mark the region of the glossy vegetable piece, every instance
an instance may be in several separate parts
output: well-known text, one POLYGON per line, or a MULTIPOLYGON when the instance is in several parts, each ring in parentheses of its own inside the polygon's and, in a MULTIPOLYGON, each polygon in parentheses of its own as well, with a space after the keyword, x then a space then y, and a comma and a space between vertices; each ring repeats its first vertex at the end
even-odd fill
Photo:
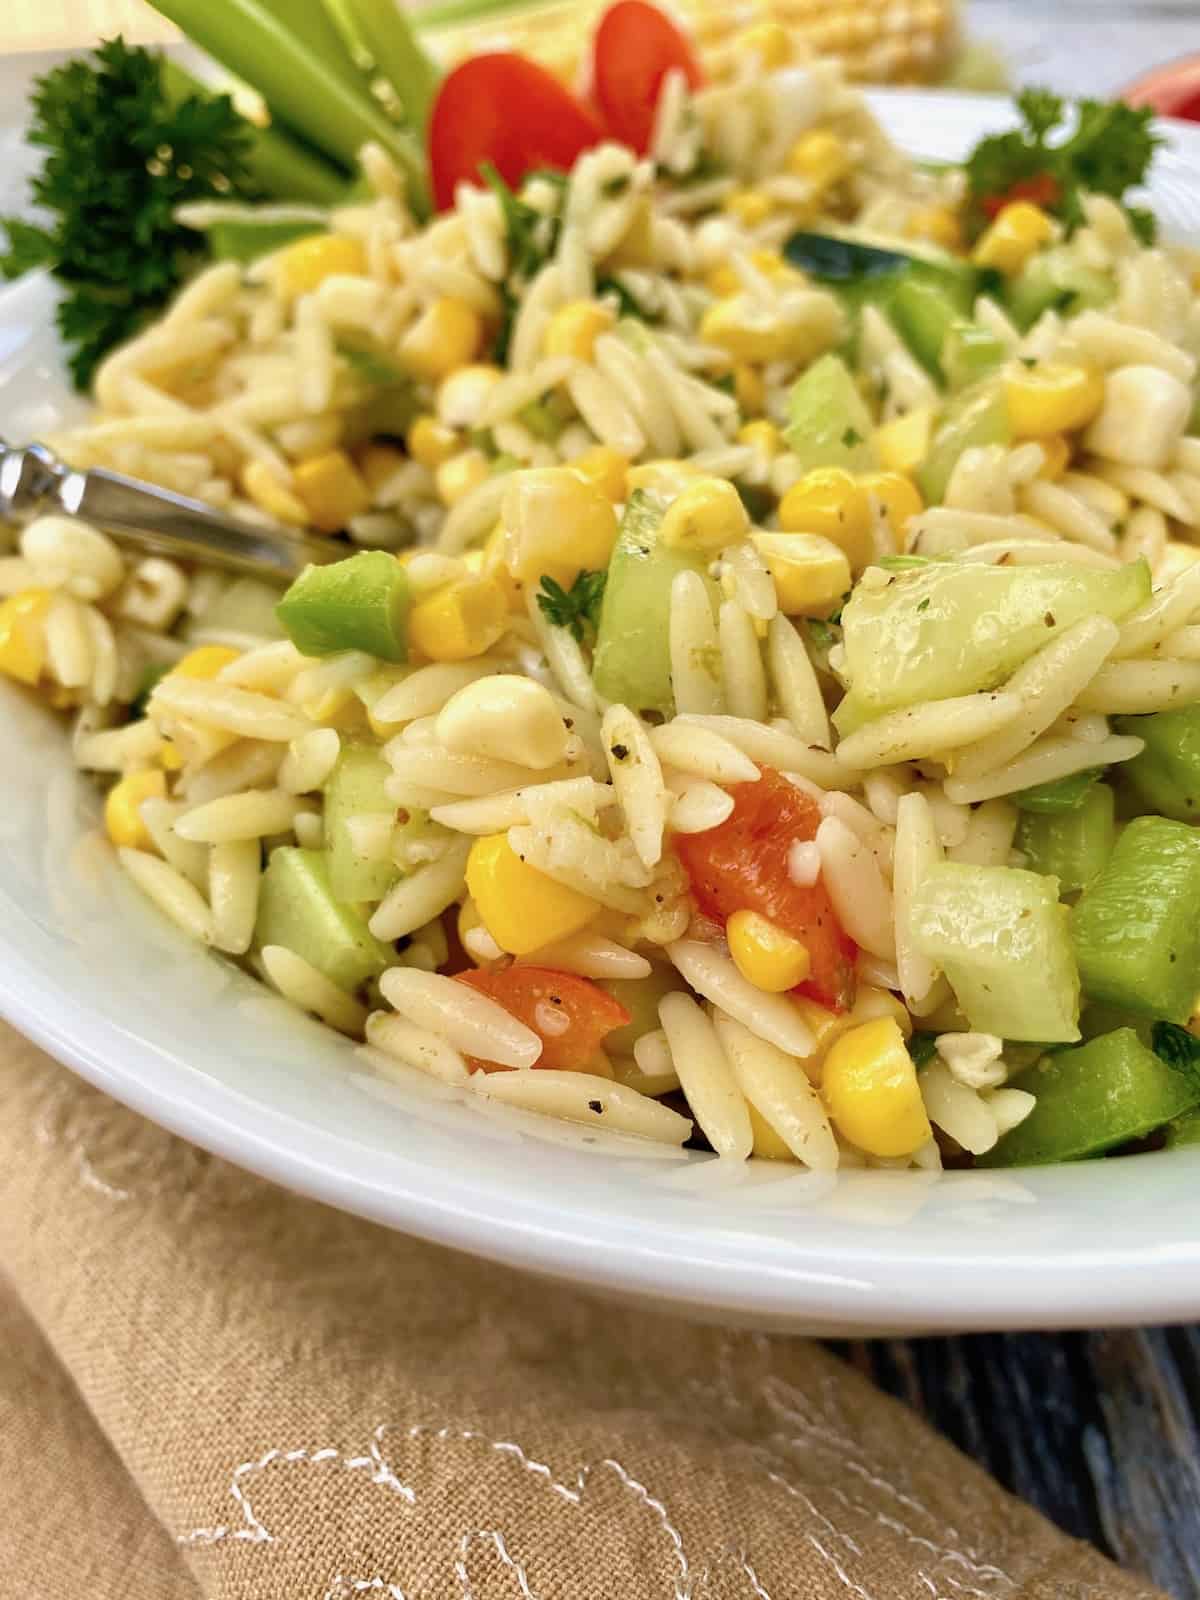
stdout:
POLYGON ((783 431, 786 442, 804 471, 822 467, 841 467, 853 472, 869 470, 876 462, 872 438, 874 423, 861 393, 843 358, 831 353, 818 358, 793 384, 788 401, 789 420, 783 431))
POLYGON ((1086 888, 1101 872, 1111 854, 1115 840, 1114 798, 1112 789, 1103 783, 1090 786, 1078 805, 1056 812, 1026 812, 1021 816, 1015 842, 1030 869, 1058 880, 1061 893, 1068 894, 1086 888))
POLYGON ((430 116, 428 144, 435 205, 440 211, 451 208, 458 183, 482 184, 481 168, 493 166, 510 188, 518 188, 526 174, 541 167, 569 172, 578 156, 604 138, 600 121, 547 71, 529 59, 506 51, 476 54, 454 69, 441 84, 430 116))
POLYGON ((650 148, 658 99, 666 76, 672 70, 682 72, 690 89, 703 84, 703 72, 687 39, 663 11, 643 0, 618 0, 602 16, 593 41, 592 94, 610 137, 644 155, 650 148))
POLYGON ((1011 798, 1020 810, 1033 813, 1054 814, 1073 810, 1084 802, 1088 794, 1100 777, 1102 769, 1096 768, 1072 774, 1065 778, 1047 782, 1016 793, 1011 798))
POLYGON ((231 260, 247 264, 300 239, 327 231, 327 223, 320 220, 265 220, 247 215, 243 217, 230 216, 215 222, 205 230, 213 257, 218 260, 231 260))
POLYGON ((1102 307, 1112 299, 1117 290, 1112 275, 1080 262, 1076 251, 1059 246, 1035 253, 1016 277, 1008 283, 1004 297, 1006 306, 1020 329, 1029 329, 1046 310, 1057 310, 1068 317, 1085 309, 1102 307))
POLYGON ((1100 1036, 1076 1049, 1055 1052, 1015 1080, 1013 1086, 1035 1094, 1037 1103, 1029 1116, 976 1162, 982 1166, 1003 1167, 1052 1163, 1095 1156, 1147 1134, 1200 1105, 1200 1075, 1173 1069, 1142 1043, 1133 1029, 1124 1028, 1100 1036))
POLYGON ((1072 916, 1072 935, 1083 983, 1089 998, 1123 1008, 1136 1016, 1151 1016, 1182 1024, 1191 1014, 1200 985, 1200 833, 1183 823, 1160 817, 1140 817, 1126 826, 1104 870, 1084 893, 1072 916))
POLYGON ((598 980, 599 986, 628 1011, 630 1021, 611 1034, 606 1041, 606 1049, 614 1056, 632 1056, 636 1041, 647 1033, 657 1030, 660 1025, 658 1010, 661 999, 667 994, 687 990, 687 985, 673 966, 655 962, 648 977, 637 979, 612 979, 598 980))
POLYGON ((941 346, 940 367, 948 385, 954 392, 967 389, 995 372, 1007 358, 1007 349, 995 334, 973 322, 957 318, 951 325, 941 346))
POLYGON ((974 267, 959 258, 934 249, 901 251, 842 236, 799 230, 788 237, 782 251, 788 262, 838 294, 852 311, 868 301, 886 310, 900 284, 919 281, 938 287, 960 316, 969 314, 978 280, 974 267))
POLYGON ((944 862, 930 868, 918 888, 911 911, 914 937, 920 951, 942 968, 972 1029, 1015 1040, 1071 1042, 1079 1038, 1080 983, 1067 926, 1067 913, 1059 905, 1056 881, 1022 869, 944 862))
POLYGON ((958 297, 951 297, 940 284, 909 276, 898 285, 890 300, 888 308, 890 319, 919 362, 935 377, 941 376, 943 355, 950 332, 961 319, 962 309, 958 297))
POLYGON ((994 688, 1031 655, 1079 619, 1098 613, 1119 621, 1150 595, 1150 573, 1144 560, 1113 570, 1091 569, 1065 563, 1007 567, 943 561, 893 574, 886 588, 868 590, 859 585, 841 614, 847 676, 856 705, 875 711, 994 688))
POLYGON ((277 607, 277 615, 293 644, 305 655, 320 656, 358 649, 387 662, 403 662, 407 657, 406 629, 410 590, 405 570, 388 552, 365 551, 333 564, 307 567, 292 584, 277 607))
POLYGON ((1011 443, 1011 432, 1003 390, 996 384, 985 382, 975 388, 965 390, 948 403, 934 432, 926 458, 917 471, 917 481, 927 505, 941 503, 958 458, 968 449, 996 444, 1005 445, 1011 443))
POLYGON ((689 570, 705 576, 712 555, 667 546, 659 536, 666 500, 645 491, 637 491, 628 500, 608 572, 594 652, 593 676, 597 691, 606 700, 623 703, 634 709, 670 715, 674 709, 670 670, 669 625, 671 589, 676 574, 689 570))
POLYGON ((1200 1107, 1194 1107, 1173 1120, 1166 1129, 1165 1148, 1170 1149, 1186 1148, 1200 1145, 1200 1107))
POLYGON ((675 849, 689 877, 700 911, 722 924, 737 910, 753 910, 809 948, 811 976, 794 991, 832 1009, 845 1010, 853 1003, 856 947, 842 929, 821 880, 808 887, 795 884, 788 872, 788 856, 793 843, 813 840, 822 817, 816 802, 770 768, 763 767, 758 782, 729 786, 736 805, 727 821, 703 833, 676 836, 675 849))
POLYGON ((329 875, 329 859, 325 851, 281 846, 273 850, 262 878, 255 934, 255 945, 279 944, 293 951, 339 986, 351 992, 395 962, 395 951, 372 936, 364 919, 353 908, 340 902, 334 894, 329 875))
POLYGON ((1147 809, 1182 822, 1200 822, 1200 706, 1193 705, 1146 716, 1118 718, 1114 723, 1116 730, 1145 740, 1145 748, 1140 755, 1121 766, 1121 774, 1147 809))
POLYGON ((397 805, 387 796, 386 783, 391 771, 381 754, 372 746, 349 744, 342 749, 325 789, 324 820, 331 889, 339 901, 355 903, 382 899, 400 875, 392 856, 391 840, 381 858, 372 853, 364 853, 362 835, 357 819, 385 818, 389 826, 397 821, 397 805))
MULTIPOLYGON (((631 1022, 629 1010, 587 978, 546 968, 516 965, 497 971, 472 970, 458 974, 458 980, 490 997, 538 1034, 544 1046, 534 1068, 585 1071, 591 1068, 608 1035, 631 1022)), ((472 1058, 471 1066, 497 1071, 492 1063, 472 1058)))

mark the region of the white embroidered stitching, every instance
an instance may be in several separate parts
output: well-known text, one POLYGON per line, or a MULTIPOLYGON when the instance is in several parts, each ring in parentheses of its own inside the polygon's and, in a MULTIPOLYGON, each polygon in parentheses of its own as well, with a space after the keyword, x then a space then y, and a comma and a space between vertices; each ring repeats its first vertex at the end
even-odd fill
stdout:
POLYGON ((335 1575, 322 1600, 345 1600, 348 1595, 377 1591, 384 1593, 391 1600, 407 1600, 405 1593, 398 1585, 392 1584, 377 1576, 370 1579, 350 1579, 339 1573, 335 1575))
POLYGON ((523 1600, 539 1600, 539 1596, 531 1589, 524 1563, 511 1555, 499 1530, 471 1530, 463 1534, 459 1542, 457 1556, 454 1563, 454 1570, 460 1585, 462 1600, 475 1600, 466 1564, 471 1545, 477 1540, 487 1541, 492 1544, 499 1559, 516 1577, 523 1600))

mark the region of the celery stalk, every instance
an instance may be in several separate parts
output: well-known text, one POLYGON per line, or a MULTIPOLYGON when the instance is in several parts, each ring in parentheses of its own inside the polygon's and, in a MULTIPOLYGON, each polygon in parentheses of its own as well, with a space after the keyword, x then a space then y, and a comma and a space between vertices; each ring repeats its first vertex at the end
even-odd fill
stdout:
POLYGON ((261 5, 328 70, 338 76, 350 91, 360 96, 369 92, 363 71, 353 58, 341 33, 323 0, 260 0, 261 5))
POLYGON ((393 87, 403 107, 407 121, 417 133, 424 130, 440 76, 438 68, 420 44, 408 18, 394 0, 340 0, 341 10, 370 55, 378 71, 393 87))

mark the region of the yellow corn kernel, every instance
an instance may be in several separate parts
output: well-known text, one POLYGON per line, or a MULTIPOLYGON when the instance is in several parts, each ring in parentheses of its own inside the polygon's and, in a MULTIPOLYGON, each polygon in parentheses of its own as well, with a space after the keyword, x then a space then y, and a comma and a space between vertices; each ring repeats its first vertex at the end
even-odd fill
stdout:
POLYGON ((849 1026, 856 1026, 884 1017, 894 1019, 905 1041, 912 1037, 913 1028, 911 1016, 903 1003, 896 994, 884 988, 872 985, 860 984, 857 990, 854 1003, 847 1017, 849 1026))
POLYGON ((871 510, 867 491, 855 477, 842 468, 822 467, 808 472, 786 492, 779 506, 780 527, 787 532, 818 534, 842 548, 855 572, 867 567, 873 558, 871 510))
POLYGON ((818 1064, 830 1047, 851 1025, 849 1013, 836 1012, 805 996, 795 996, 792 1003, 796 1005, 814 1036, 815 1048, 813 1056, 805 1059, 806 1070, 811 1064, 818 1064))
POLYGON ((393 475, 407 464, 407 457, 395 446, 382 443, 372 443, 359 450, 357 457, 357 467, 372 498, 393 475))
POLYGON ((104 811, 105 827, 109 838, 114 845, 146 851, 154 849, 150 834, 141 816, 140 809, 142 802, 149 798, 166 798, 166 781, 164 773, 157 769, 149 769, 128 774, 115 784, 106 797, 104 811))
POLYGON ((609 307, 594 300, 577 300, 564 305, 551 318, 543 338, 543 352, 546 357, 571 357, 587 362, 592 360, 595 342, 598 336, 612 326, 615 320, 614 313, 609 307))
POLYGON ((808 978, 811 968, 811 957, 807 946, 753 910, 739 910, 729 917, 726 926, 726 936, 733 961, 744 978, 756 987, 768 993, 782 993, 794 988, 808 978))
POLYGON ((524 611, 523 599, 524 585, 509 573, 506 563, 506 534, 502 523, 498 522, 482 545, 465 553, 462 559, 471 573, 484 576, 498 584, 504 592, 509 613, 520 613, 524 611))
POLYGON ((224 668, 239 658, 240 652, 231 647, 216 645, 199 646, 181 658, 170 670, 169 676, 201 680, 214 680, 224 668))
POLYGON ((467 886, 483 925, 501 949, 520 957, 581 931, 601 910, 599 903, 546 876, 523 861, 512 848, 505 833, 478 838, 471 847, 466 870, 467 886))
POLYGON ((411 425, 406 441, 409 454, 415 461, 432 471, 461 451, 461 438, 455 430, 446 426, 432 415, 424 414, 417 417, 411 425))
POLYGON ((1055 480, 1063 475, 1070 463, 1071 457, 1071 448, 1069 442, 1060 434, 1050 434, 1039 439, 1044 458, 1037 474, 1040 478, 1055 480))
POLYGON ((910 475, 920 467, 928 453, 934 423, 934 406, 920 406, 883 424, 876 429, 874 439, 876 453, 883 469, 910 475))
POLYGON ((445 506, 451 507, 490 477, 490 465, 483 453, 476 449, 468 449, 460 452, 443 461, 435 470, 435 485, 439 498, 445 506))
POLYGON ((630 464, 628 457, 609 446, 598 445, 571 460, 569 464, 571 469, 599 490, 613 503, 622 503, 626 497, 626 475, 630 464))
POLYGON ((784 614, 821 617, 833 610, 851 587, 852 580, 850 563, 843 549, 821 535, 802 533, 756 533, 751 534, 751 541, 769 569, 774 580, 779 607, 784 614))
POLYGON ((747 294, 740 293, 714 302, 704 314, 700 326, 701 339, 727 351, 738 361, 760 364, 777 360, 809 361, 832 341, 831 328, 806 317, 798 319, 783 314, 774 306, 763 304, 747 294))
POLYGON ((287 296, 295 297, 315 290, 325 278, 335 274, 361 276, 367 273, 367 260, 365 248, 359 239, 346 235, 324 234, 301 239, 280 252, 275 262, 280 287, 287 296))
POLYGON ((501 637, 507 625, 507 604, 504 592, 498 582, 482 576, 463 579, 438 590, 414 606, 409 615, 409 642, 416 652, 432 661, 448 662, 468 660, 484 653, 501 637))
POLYGON ((164 740, 158 758, 159 764, 164 772, 176 772, 181 771, 184 765, 184 760, 175 744, 170 740, 164 740))
POLYGON ((852 169, 853 163, 851 153, 844 140, 829 130, 814 129, 800 136, 792 146, 787 157, 788 169, 795 175, 807 179, 820 191, 826 190, 846 177, 852 169))
POLYGON ((760 416, 766 407, 766 385, 759 369, 748 362, 737 362, 733 368, 734 395, 739 407, 744 414, 751 416, 760 416))
POLYGON ((525 470, 515 473, 502 501, 501 514, 506 533, 506 566, 513 577, 536 584, 545 573, 568 585, 580 571, 607 568, 617 536, 617 520, 611 499, 567 466, 525 470))
POLYGON ((293 474, 296 491, 306 508, 312 525, 326 533, 339 532, 354 518, 370 509, 371 496, 365 480, 345 451, 339 450, 330 451, 296 465, 293 474))
POLYGON ((976 243, 970 259, 979 267, 997 269, 1008 277, 1020 271, 1034 252, 1055 235, 1055 225, 1046 212, 1028 201, 1016 201, 1004 206, 976 243))
POLYGON ((788 281, 801 284, 805 277, 775 249, 760 247, 750 251, 750 261, 757 270, 770 280, 775 282, 788 281))
POLYGON ((947 206, 937 205, 915 209, 909 216, 905 229, 906 236, 914 239, 925 240, 951 252, 961 252, 964 244, 960 218, 956 211, 947 206))
POLYGON ((764 418, 760 418, 743 424, 737 434, 737 442, 750 447, 767 458, 772 458, 777 455, 782 447, 782 436, 775 424, 764 418))
POLYGON ((878 504, 888 521, 897 549, 903 548, 904 537, 909 521, 925 508, 919 491, 910 477, 898 472, 889 471, 863 475, 860 479, 861 485, 878 504))
POLYGON ((764 191, 752 188, 735 189, 726 195, 722 203, 724 210, 744 226, 750 228, 757 227, 767 220, 773 209, 773 201, 764 191))
POLYGON ((46 650, 43 624, 54 600, 52 591, 32 587, 8 597, 0 605, 0 672, 28 685, 37 685, 45 664, 46 650))
POLYGON ((746 538, 750 530, 749 518, 744 505, 732 483, 713 477, 702 477, 685 487, 667 508, 660 529, 661 542, 666 546, 696 553, 715 552, 746 538))
POLYGON ((308 522, 308 510, 299 498, 281 483, 269 466, 261 460, 255 459, 246 463, 241 472, 241 485, 248 498, 262 510, 279 522, 294 526, 306 526, 308 522))
POLYGON ((822 1094, 835 1127, 853 1146, 880 1157, 897 1157, 913 1153, 932 1136, 914 1066, 899 1027, 893 1017, 881 1017, 851 1029, 835 1042, 825 1059, 822 1080, 822 1094))
POLYGON ((409 371, 419 378, 435 384, 458 368, 472 361, 479 351, 484 333, 481 315, 466 302, 448 297, 442 297, 432 302, 403 337, 399 350, 400 359, 409 371))
POLYGON ((1015 438, 1038 438, 1082 428, 1096 416, 1104 403, 1105 380, 1098 371, 1073 364, 1045 361, 1029 367, 1017 363, 1005 371, 1004 386, 1010 424, 1015 438))
POLYGON ((711 268, 705 276, 705 285, 715 296, 723 298, 736 294, 741 288, 741 280, 733 266, 726 262, 711 268))
POLYGON ((756 57, 762 69, 773 70, 790 64, 793 58, 793 42, 792 35, 788 28, 778 21, 766 20, 747 27, 732 40, 733 51, 742 59, 752 56, 756 57))
POLYGON ((761 1159, 784 1161, 794 1163, 796 1159, 795 1154, 774 1129, 748 1100, 747 1109, 750 1119, 753 1137, 752 1155, 761 1159))

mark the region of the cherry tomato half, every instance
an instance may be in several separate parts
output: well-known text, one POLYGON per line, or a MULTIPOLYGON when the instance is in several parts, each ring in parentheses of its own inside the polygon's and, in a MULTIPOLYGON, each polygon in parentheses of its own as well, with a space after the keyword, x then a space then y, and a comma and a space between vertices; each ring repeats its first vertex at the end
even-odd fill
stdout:
POLYGON ((1018 180, 1001 194, 985 196, 980 203, 981 209, 989 219, 994 219, 1006 205, 1019 201, 1025 201, 1051 211, 1062 197, 1061 185, 1051 173, 1041 173, 1026 179, 1018 180))
POLYGON ((1120 97, 1133 107, 1150 106, 1160 115, 1200 121, 1200 55, 1191 55, 1150 71, 1125 88, 1120 97))
POLYGON ((734 810, 724 823, 705 832, 675 837, 675 849, 691 880, 692 891, 702 913, 724 922, 736 910, 753 909, 808 946, 812 975, 796 992, 836 1010, 846 1009, 853 1001, 856 946, 842 930, 825 887, 819 880, 809 888, 794 883, 787 868, 792 844, 814 839, 822 817, 816 802, 772 769, 763 767, 758 782, 733 785, 734 810))
POLYGON ((432 110, 429 128, 429 152, 435 203, 439 211, 451 207, 458 182, 482 183, 480 167, 491 162, 508 185, 516 188, 527 173, 541 167, 567 171, 582 152, 600 142, 605 134, 597 118, 545 69, 516 53, 494 52, 472 57, 453 70, 442 83, 432 110))
MULTIPOLYGON (((607 1034, 631 1022, 630 1013, 611 995, 586 978, 546 968, 517 965, 494 971, 475 970, 458 974, 458 980, 487 995, 538 1034, 544 1047, 535 1067, 585 1072, 590 1067, 607 1034)), ((493 1064, 472 1057, 471 1067, 496 1070, 493 1064)))
POLYGON ((602 17, 594 39, 592 90, 594 100, 611 136, 643 155, 649 150, 658 98, 666 74, 673 69, 682 70, 690 87, 699 87, 704 75, 688 40, 664 13, 644 0, 618 0, 602 17))

